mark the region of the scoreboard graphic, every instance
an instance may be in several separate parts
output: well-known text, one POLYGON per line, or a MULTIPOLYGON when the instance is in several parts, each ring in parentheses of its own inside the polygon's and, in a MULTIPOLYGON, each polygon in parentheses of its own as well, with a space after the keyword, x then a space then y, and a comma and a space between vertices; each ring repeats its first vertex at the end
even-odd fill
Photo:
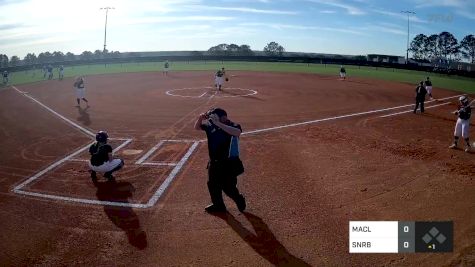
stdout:
POLYGON ((426 222, 420 221, 349 221, 349 253, 414 253, 425 252, 429 253, 446 252, 453 252, 453 221, 426 222))

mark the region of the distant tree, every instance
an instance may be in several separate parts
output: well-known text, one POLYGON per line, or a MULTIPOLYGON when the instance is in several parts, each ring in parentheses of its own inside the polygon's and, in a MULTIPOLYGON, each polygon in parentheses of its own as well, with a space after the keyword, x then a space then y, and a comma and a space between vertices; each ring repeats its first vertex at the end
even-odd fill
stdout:
POLYGON ((464 38, 460 43, 460 50, 463 57, 467 59, 473 64, 475 63, 475 36, 473 35, 468 35, 464 37, 464 38))
POLYGON ((0 54, 0 67, 8 67, 9 60, 8 56, 4 54, 0 54))
POLYGON ((11 57, 10 60, 9 64, 13 67, 18 65, 20 60, 18 56, 15 55, 11 57))
POLYGON ((249 45, 244 44, 239 47, 239 55, 244 56, 250 56, 254 55, 254 53, 251 49, 249 45))
POLYGON ((431 60, 436 59, 440 57, 440 50, 438 44, 439 35, 435 34, 428 36, 426 40, 425 41, 425 51, 424 51, 427 56, 428 59, 431 60))
POLYGON ((121 53, 119 51, 115 51, 111 53, 113 54, 113 56, 117 58, 121 56, 121 53))
POLYGON ((67 52, 65 56, 65 60, 69 61, 73 61, 76 60, 76 56, 72 53, 71 52, 67 52))
POLYGON ((282 46, 275 42, 270 42, 264 47, 264 51, 266 55, 271 56, 282 56, 285 51, 285 50, 282 46))
POLYGON ((226 55, 239 55, 239 52, 240 46, 235 44, 229 44, 226 49, 226 55))
POLYGON ((451 33, 447 32, 441 32, 438 37, 438 41, 437 43, 438 47, 440 50, 441 55, 444 59, 449 60, 458 53, 458 42, 456 38, 451 33))
POLYGON ((43 52, 38 55, 38 62, 42 64, 44 64, 52 62, 53 60, 52 54, 49 52, 43 52))
POLYGON ((95 59, 99 59, 103 58, 104 54, 103 51, 99 50, 95 50, 94 53, 94 57, 95 59))
POLYGON ((411 51, 413 55, 413 59, 414 58, 418 60, 426 59, 427 55, 426 50, 427 36, 423 34, 418 34, 411 42, 409 51, 411 51))
POLYGON ((24 58, 24 64, 27 65, 31 65, 36 64, 37 60, 37 58, 35 54, 33 53, 28 53, 24 58))
POLYGON ((228 46, 227 44, 219 44, 219 45, 212 47, 207 51, 211 54, 209 55, 220 56, 225 56, 227 54, 227 50, 228 46))
POLYGON ((65 57, 65 56, 62 52, 58 51, 56 51, 52 53, 52 58, 54 62, 60 62, 64 61, 65 57))
POLYGON ((85 51, 81 53, 80 58, 84 60, 89 60, 93 59, 94 55, 92 52, 88 51, 85 51))

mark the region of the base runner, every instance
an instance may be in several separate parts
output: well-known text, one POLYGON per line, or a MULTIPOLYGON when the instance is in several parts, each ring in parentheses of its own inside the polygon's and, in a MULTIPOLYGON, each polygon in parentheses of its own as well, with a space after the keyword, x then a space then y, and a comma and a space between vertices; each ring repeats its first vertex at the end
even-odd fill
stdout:
POLYGON ((458 118, 455 126, 454 137, 454 143, 448 148, 456 149, 458 145, 458 141, 460 137, 464 138, 466 145, 465 152, 470 152, 471 146, 469 140, 469 131, 471 112, 471 107, 468 98, 465 96, 461 96, 459 99, 460 103, 459 110, 452 112, 458 116, 458 118))
POLYGON ((427 77, 427 80, 425 82, 425 87, 428 94, 430 98, 430 100, 433 100, 432 91, 432 82, 431 82, 429 77, 427 77))

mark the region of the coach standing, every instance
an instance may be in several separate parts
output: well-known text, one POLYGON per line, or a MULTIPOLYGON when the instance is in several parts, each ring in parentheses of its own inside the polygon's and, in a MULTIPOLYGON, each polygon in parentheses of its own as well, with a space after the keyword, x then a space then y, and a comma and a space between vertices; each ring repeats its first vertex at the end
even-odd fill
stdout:
POLYGON ((208 173, 208 180, 207 184, 212 203, 204 209, 209 213, 220 212, 225 212, 226 208, 223 200, 222 191, 234 201, 241 212, 245 210, 246 206, 245 198, 239 192, 237 188, 237 177, 242 171, 236 173, 233 167, 229 164, 233 158, 238 160, 239 156, 239 146, 238 148, 239 137, 242 131, 241 126, 228 120, 226 111, 220 108, 216 108, 208 111, 207 113, 201 114, 195 123, 194 128, 197 130, 205 130, 207 137, 209 154, 208 173))
POLYGON ((413 113, 416 113, 420 103, 420 109, 421 113, 424 113, 424 103, 427 92, 425 88, 424 83, 422 80, 417 87, 416 87, 415 93, 416 91, 416 104, 413 113))

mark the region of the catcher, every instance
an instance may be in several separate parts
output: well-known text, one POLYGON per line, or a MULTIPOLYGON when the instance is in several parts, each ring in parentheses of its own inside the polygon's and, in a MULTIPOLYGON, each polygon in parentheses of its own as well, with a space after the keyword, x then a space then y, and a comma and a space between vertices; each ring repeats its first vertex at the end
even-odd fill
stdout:
POLYGON ((465 152, 470 152, 471 146, 469 140, 469 131, 471 112, 471 107, 468 98, 465 96, 461 96, 459 99, 460 104, 458 110, 452 112, 459 117, 458 118, 455 126, 454 137, 454 143, 448 148, 454 149, 458 148, 457 147, 459 139, 461 135, 465 140, 466 144, 465 152))
POLYGON ((103 131, 99 131, 96 135, 96 143, 92 144, 89 149, 89 152, 91 156, 89 164, 91 178, 94 183, 97 182, 96 172, 104 173, 104 177, 108 179, 108 181, 112 182, 116 181, 112 173, 121 169, 124 165, 124 161, 121 159, 117 159, 113 158, 113 150, 111 146, 107 144, 108 138, 107 132, 103 131))

